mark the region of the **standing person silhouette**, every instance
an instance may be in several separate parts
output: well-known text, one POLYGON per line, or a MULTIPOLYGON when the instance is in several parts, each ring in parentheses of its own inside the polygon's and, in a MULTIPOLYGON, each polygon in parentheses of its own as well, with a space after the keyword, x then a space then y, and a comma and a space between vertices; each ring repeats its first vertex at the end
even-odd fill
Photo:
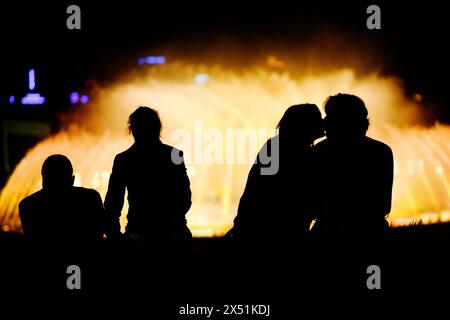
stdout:
POLYGON ((381 235, 388 229, 388 224, 385 218, 390 213, 393 181, 393 154, 389 146, 366 136, 369 124, 368 112, 364 103, 359 97, 348 94, 339 94, 328 97, 324 105, 326 114, 325 121, 326 139, 314 147, 314 155, 319 178, 315 194, 320 198, 316 199, 318 216, 313 231, 321 238, 365 238, 369 240, 381 235))
POLYGON ((124 202, 125 191, 127 190, 129 207, 125 235, 139 243, 148 244, 172 244, 174 240, 189 241, 192 236, 187 224, 185 216, 191 205, 191 196, 190 183, 183 160, 177 164, 172 159, 172 154, 179 154, 182 158, 182 152, 161 142, 160 135, 162 125, 157 111, 148 107, 139 107, 130 115, 128 123, 130 131, 134 137, 135 143, 127 150, 119 154, 115 157, 105 200, 105 209, 111 221, 108 236, 114 238, 120 235, 120 224, 119 220, 124 202))
POLYGON ((313 142, 324 135, 321 113, 317 106, 313 104, 302 104, 289 107, 285 112, 278 125, 278 135, 268 140, 259 153, 255 162, 250 171, 245 189, 240 201, 233 228, 227 235, 250 242, 269 245, 277 243, 287 246, 295 244, 297 240, 306 238, 312 220, 309 215, 308 204, 310 187, 313 176, 310 154, 313 142), (267 156, 272 167, 276 163, 276 171, 264 171, 267 156))
POLYGON ((19 205, 19 213, 25 237, 35 241, 44 241, 56 244, 84 244, 103 239, 105 220, 102 199, 96 190, 73 186, 74 180, 72 164, 67 157, 58 154, 49 156, 44 162, 41 170, 43 185, 42 189, 22 200, 19 205))

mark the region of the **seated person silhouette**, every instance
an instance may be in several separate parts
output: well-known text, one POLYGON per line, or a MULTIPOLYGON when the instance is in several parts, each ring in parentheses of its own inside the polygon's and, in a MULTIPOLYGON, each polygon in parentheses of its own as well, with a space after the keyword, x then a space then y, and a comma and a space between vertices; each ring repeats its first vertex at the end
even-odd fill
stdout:
POLYGON ((389 146, 366 136, 369 124, 368 112, 364 103, 359 97, 347 94, 339 94, 328 97, 324 105, 326 116, 324 120, 327 139, 314 146, 314 161, 318 175, 316 188, 317 220, 312 230, 321 238, 343 238, 356 236, 372 238, 377 235, 382 235, 388 228, 388 224, 385 218, 390 213, 393 181, 393 154, 389 146))
POLYGON ((185 216, 191 205, 191 196, 190 183, 183 160, 181 151, 165 144, 160 141, 160 134, 162 125, 157 111, 147 107, 139 107, 130 115, 128 124, 135 141, 131 147, 115 157, 105 202, 105 208, 111 223, 109 234, 112 238, 120 236, 120 226, 119 219, 124 202, 125 191, 127 190, 129 207, 125 234, 127 239, 135 239, 135 243, 150 244, 166 244, 175 243, 171 240, 189 241, 192 236, 188 228, 185 216))
POLYGON ((284 245, 294 244, 304 239, 307 235, 312 219, 309 215, 308 203, 310 186, 313 175, 309 154, 314 141, 324 135, 321 113, 315 104, 301 104, 289 107, 285 112, 278 125, 278 134, 267 141, 259 153, 250 171, 244 191, 239 203, 237 215, 234 221, 234 225, 227 235, 243 241, 270 244, 284 242, 284 245), (268 161, 274 170, 266 170, 268 161))
POLYGON ((19 205, 19 213, 25 237, 32 240, 60 243, 82 244, 103 239, 105 218, 102 200, 98 192, 94 190, 73 186, 74 180, 72 164, 68 158, 63 155, 56 154, 48 157, 44 162, 42 168, 42 174, 43 188, 39 191, 22 200, 19 205))

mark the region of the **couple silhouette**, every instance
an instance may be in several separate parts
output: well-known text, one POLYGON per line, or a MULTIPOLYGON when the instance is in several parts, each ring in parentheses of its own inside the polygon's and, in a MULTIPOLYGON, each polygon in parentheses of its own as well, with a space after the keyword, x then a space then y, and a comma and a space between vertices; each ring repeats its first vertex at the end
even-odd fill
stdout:
POLYGON ((278 125, 278 135, 270 139, 260 152, 250 172, 245 189, 240 201, 233 228, 228 233, 229 237, 249 241, 274 243, 297 244, 298 240, 313 239, 330 241, 337 240, 369 240, 380 239, 389 228, 386 216, 390 213, 393 181, 393 153, 388 145, 365 136, 369 126, 368 112, 364 103, 359 97, 348 94, 338 94, 327 98, 324 104, 326 116, 323 120, 317 106, 312 104, 294 105, 287 109, 278 125), (275 143, 279 147, 279 171, 273 176, 259 174, 262 166, 261 155, 269 151, 275 143), (314 141, 325 135, 326 139, 314 146, 314 141))
MULTIPOLYGON (((364 237, 375 238, 383 234, 388 228, 386 217, 390 213, 393 176, 393 157, 391 149, 387 145, 365 136, 369 125, 367 110, 363 101, 354 95, 338 94, 328 98, 325 103, 326 118, 322 119, 319 109, 315 104, 294 105, 287 109, 277 127, 279 132, 264 145, 250 171, 245 189, 240 201, 233 228, 227 233, 227 237, 257 243, 293 243, 312 237, 323 239, 364 237), (261 170, 266 162, 261 161, 263 153, 277 158, 279 169, 275 174, 263 175, 261 170), (314 146, 314 141, 326 135, 326 139, 314 146)), ((74 179, 72 166, 69 159, 62 155, 50 155, 42 165, 43 188, 19 203, 19 213, 25 237, 36 240, 55 240, 73 243, 98 241, 105 237, 112 239, 124 238, 136 243, 148 244, 189 243, 192 237, 185 216, 191 205, 191 191, 184 161, 173 162, 171 157, 174 152, 182 157, 182 152, 161 142, 160 135, 162 124, 157 111, 147 107, 140 107, 129 116, 128 125, 135 142, 130 148, 115 157, 104 205, 97 191, 73 186, 74 179), (129 208, 125 235, 121 234, 119 220, 124 203, 125 191, 128 191, 129 208)))

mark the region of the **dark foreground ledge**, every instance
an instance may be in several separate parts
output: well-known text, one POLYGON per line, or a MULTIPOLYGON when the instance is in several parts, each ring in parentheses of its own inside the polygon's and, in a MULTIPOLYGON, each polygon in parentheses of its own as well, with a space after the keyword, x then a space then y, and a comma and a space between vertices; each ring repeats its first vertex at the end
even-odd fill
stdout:
POLYGON ((209 301, 213 303, 224 303, 231 300, 236 301, 262 303, 266 301, 288 301, 298 296, 314 301, 328 295, 341 297, 345 294, 367 297, 406 294, 421 294, 446 290, 450 285, 450 241, 446 233, 415 233, 397 230, 394 236, 377 243, 350 241, 316 242, 308 241, 298 245, 282 244, 245 244, 220 238, 206 239, 194 239, 189 250, 170 247, 138 246, 128 243, 109 241, 88 245, 70 246, 55 243, 48 245, 27 243, 19 234, 2 234, 0 238, 1 259, 0 280, 2 293, 37 296, 43 293, 65 297, 81 296, 96 297, 131 297, 145 294, 157 296, 159 300, 174 303, 186 303, 190 301, 209 301), (81 290, 69 289, 66 284, 70 274, 69 266, 78 266, 81 273, 81 290), (381 273, 381 290, 368 289, 367 281, 373 271, 370 266, 377 266, 381 273))

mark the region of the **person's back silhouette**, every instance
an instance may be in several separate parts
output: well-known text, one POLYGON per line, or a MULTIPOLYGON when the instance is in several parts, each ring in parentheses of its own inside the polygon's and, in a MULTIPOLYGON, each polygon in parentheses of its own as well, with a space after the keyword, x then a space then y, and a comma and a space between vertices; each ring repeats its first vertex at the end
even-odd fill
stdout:
POLYGON ((42 170, 43 188, 39 191, 22 200, 19 205, 19 213, 25 237, 31 240, 69 243, 75 244, 101 240, 104 234, 105 220, 102 199, 97 191, 80 187, 73 187, 74 178, 72 165, 69 159, 62 155, 51 155, 43 163, 42 170))
POLYGON ((125 189, 128 191, 129 210, 127 216, 126 235, 140 243, 167 243, 173 240, 190 240, 192 236, 188 228, 185 216, 191 205, 191 195, 190 184, 182 157, 183 152, 160 142, 161 121, 156 110, 146 107, 139 107, 129 117, 129 128, 135 140, 134 144, 127 150, 117 155, 114 160, 113 167, 105 200, 105 208, 108 216, 112 221, 109 230, 109 237, 115 237, 120 235, 120 226, 119 219, 124 202, 125 189))
POLYGON ((325 127, 327 139, 323 141, 314 147, 315 162, 319 176, 317 187, 317 220, 312 230, 323 238, 342 238, 359 235, 371 238, 376 235, 382 234, 389 227, 385 218, 390 212, 391 204, 393 177, 393 155, 390 147, 383 143, 365 136, 369 125, 368 112, 363 101, 354 95, 344 94, 338 94, 328 98, 325 103, 325 127))
POLYGON ((259 153, 255 162, 250 171, 245 189, 240 201, 233 228, 227 235, 252 242, 279 243, 284 240, 284 245, 294 244, 297 239, 304 238, 308 232, 311 219, 308 213, 309 186, 313 175, 309 155, 313 142, 324 135, 321 114, 316 105, 310 104, 293 105, 286 110, 278 125, 278 135, 268 140, 259 153), (266 158, 270 159, 270 166, 277 165, 276 170, 265 172, 264 168, 268 162, 266 158))

